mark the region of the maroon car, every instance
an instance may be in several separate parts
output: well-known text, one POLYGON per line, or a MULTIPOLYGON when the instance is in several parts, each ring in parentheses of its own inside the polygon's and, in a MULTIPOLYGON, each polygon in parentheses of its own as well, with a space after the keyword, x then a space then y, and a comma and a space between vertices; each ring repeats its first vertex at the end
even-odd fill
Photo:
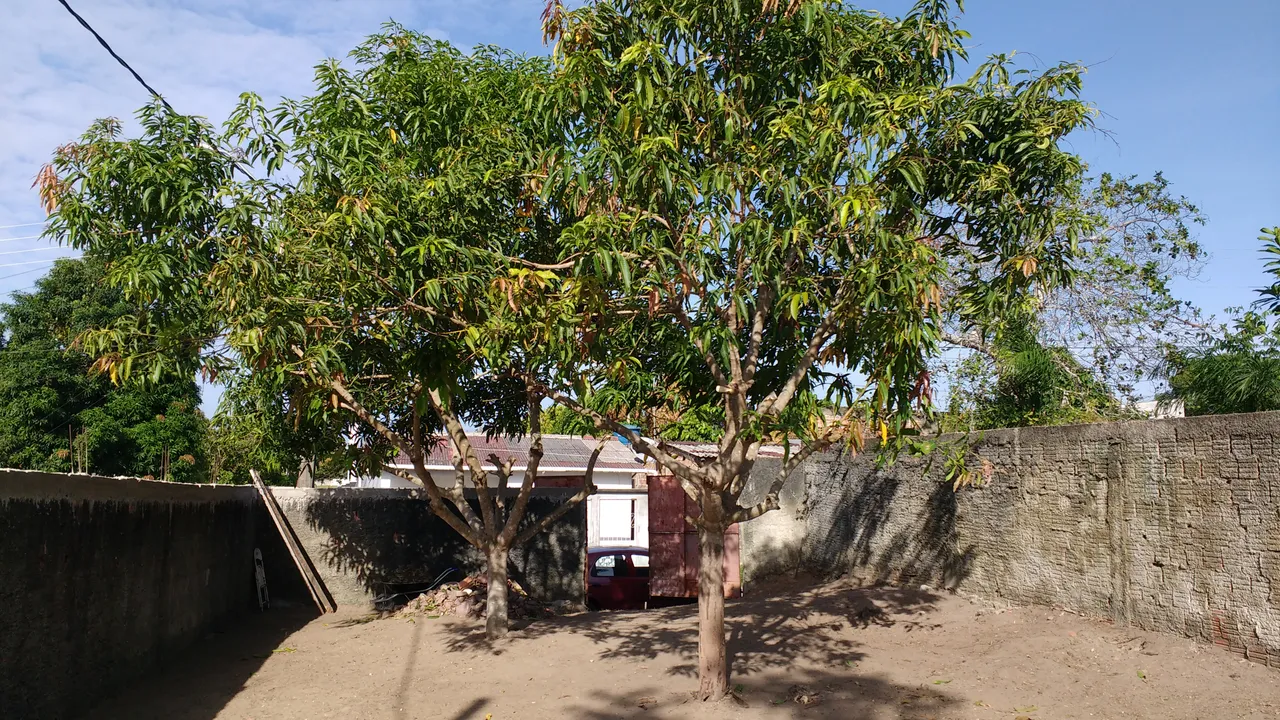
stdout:
POLYGON ((587 604, 590 609, 645 609, 649 597, 649 557, 647 548, 631 547, 600 547, 588 549, 587 576, 587 604))

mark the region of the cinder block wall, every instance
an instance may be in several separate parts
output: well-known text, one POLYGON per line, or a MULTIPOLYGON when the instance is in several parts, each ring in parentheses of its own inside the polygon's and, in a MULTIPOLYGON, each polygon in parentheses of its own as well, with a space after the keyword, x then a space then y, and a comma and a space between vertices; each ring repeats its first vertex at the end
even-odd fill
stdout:
MULTIPOLYGON (((852 458, 832 455, 813 459, 804 469, 801 497, 783 497, 783 509, 744 527, 744 566, 776 569, 800 567, 826 575, 849 574, 868 582, 928 584, 1016 602, 1060 606, 1151 630, 1177 633, 1224 646, 1239 654, 1280 668, 1280 413, 1255 414, 1078 426, 990 431, 979 437, 971 465, 990 462, 993 476, 987 486, 955 492, 943 480, 942 460, 905 459, 878 471, 870 454, 852 458), (757 532, 751 525, 771 517, 757 532)), ((752 486, 767 484, 764 477, 752 477, 752 486)))
MULTIPOLYGON (((253 548, 262 549, 273 606, 313 607, 299 574, 254 488, 181 484, 0 469, 0 718, 53 718, 74 716, 144 673, 155 671, 223 621, 245 612, 257 612, 253 567, 253 548)), ((399 585, 422 585, 450 566, 473 573, 483 560, 433 514, 416 490, 342 490, 272 488, 293 527, 338 603, 367 606, 375 595, 399 585)), ((585 506, 578 507, 513 555, 513 574, 531 593, 550 599, 583 600, 585 555, 585 506)), ((537 491, 526 522, 546 516, 574 490, 537 491)))
MULTIPOLYGON (((375 598, 409 588, 423 588, 450 567, 459 569, 447 579, 455 581, 484 567, 484 558, 441 519, 433 514, 423 491, 408 489, 319 489, 273 488, 275 497, 336 602, 341 605, 370 606, 375 598)), ((585 585, 586 503, 577 506, 525 546, 512 551, 511 575, 532 595, 547 600, 583 601, 585 585)), ((270 581, 273 594, 298 602, 310 602, 282 544, 277 549, 272 538, 263 539, 268 578, 286 578, 288 586, 270 581)), ((535 491, 526 512, 525 526, 553 511, 577 490, 543 489, 535 491)), ((260 524, 271 527, 264 509, 260 524)))
POLYGON ((222 619, 253 606, 254 493, 253 488, 186 485, 128 479, 0 470, 0 718, 55 718, 72 716, 140 674, 156 669, 164 658, 192 643, 222 619))

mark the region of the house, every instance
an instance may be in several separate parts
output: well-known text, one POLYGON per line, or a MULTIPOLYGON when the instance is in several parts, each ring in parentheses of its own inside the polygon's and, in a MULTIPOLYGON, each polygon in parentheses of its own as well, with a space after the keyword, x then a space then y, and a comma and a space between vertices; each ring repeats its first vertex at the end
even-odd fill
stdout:
MULTIPOLYGON (((608 438, 595 467, 594 479, 598 492, 587 500, 588 546, 621 546, 648 547, 648 514, 647 477, 655 472, 623 442, 616 438, 608 438)), ((594 438, 563 435, 544 435, 542 439, 544 452, 535 482, 535 488, 566 488, 581 487, 590 458, 598 442, 594 438)), ((468 434, 468 439, 483 462, 491 487, 497 483, 496 468, 489 456, 496 456, 500 462, 512 461, 512 471, 508 483, 509 488, 519 488, 523 483, 528 460, 529 438, 486 437, 482 434, 468 434)), ((395 474, 393 469, 413 474, 413 465, 407 456, 400 454, 378 477, 354 477, 353 486, 374 488, 416 488, 416 484, 395 474)), ((451 442, 440 440, 432 449, 425 466, 439 486, 451 486, 455 483, 454 450, 451 442)))
POLYGON ((1180 418, 1185 417, 1185 403, 1181 400, 1175 400, 1164 402, 1157 400, 1134 402, 1133 409, 1151 419, 1157 419, 1180 418))

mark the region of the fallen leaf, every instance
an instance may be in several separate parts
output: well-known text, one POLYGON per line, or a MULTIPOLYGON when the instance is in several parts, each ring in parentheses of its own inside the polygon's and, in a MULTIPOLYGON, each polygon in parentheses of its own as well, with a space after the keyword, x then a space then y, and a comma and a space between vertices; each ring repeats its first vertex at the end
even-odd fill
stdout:
POLYGON ((1014 708, 1014 711, 1020 713, 1029 713, 1037 711, 1039 708, 1035 705, 1018 708, 1014 708))
POLYGON ((1139 669, 1138 668, 1137 673, 1138 677, 1145 681, 1146 679, 1147 681, 1147 676, 1143 670, 1139 669))
POLYGON ((296 652, 296 648, 292 647, 282 647, 274 650, 273 649, 273 653, 292 653, 296 652))
POLYGON ((943 685, 948 684, 952 681, 949 679, 941 679, 937 680, 933 680, 933 684, 938 685, 943 685))
POLYGON ((643 709, 647 709, 657 704, 657 699, 653 697, 641 697, 637 702, 637 706, 643 709))

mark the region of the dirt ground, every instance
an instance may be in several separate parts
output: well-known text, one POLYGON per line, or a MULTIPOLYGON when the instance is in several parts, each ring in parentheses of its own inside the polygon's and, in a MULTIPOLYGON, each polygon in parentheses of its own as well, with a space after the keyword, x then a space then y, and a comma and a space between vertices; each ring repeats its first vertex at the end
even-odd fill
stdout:
POLYGON ((927 591, 828 584, 790 592, 765 592, 729 604, 731 679, 738 696, 710 706, 689 699, 695 687, 696 617, 691 606, 632 613, 592 613, 533 623, 494 647, 485 642, 478 624, 449 618, 368 619, 350 611, 311 620, 291 612, 271 611, 196 646, 183 661, 101 706, 89 717, 245 720, 340 718, 474 720, 739 718, 744 720, 822 718, 881 720, 935 719, 998 720, 1077 718, 1280 718, 1280 671, 1238 659, 1217 647, 1124 628, 1045 608, 1004 608, 927 591))

